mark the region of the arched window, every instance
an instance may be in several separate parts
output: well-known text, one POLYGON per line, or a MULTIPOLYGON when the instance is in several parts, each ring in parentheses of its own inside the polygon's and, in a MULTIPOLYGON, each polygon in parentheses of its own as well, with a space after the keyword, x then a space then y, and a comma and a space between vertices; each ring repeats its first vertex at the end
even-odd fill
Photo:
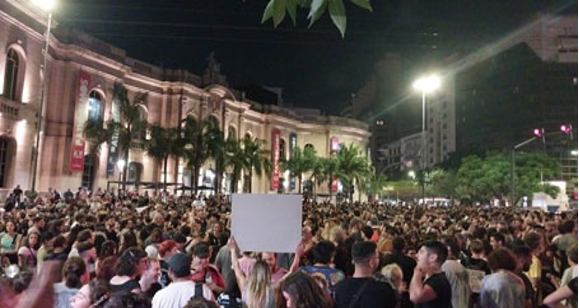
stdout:
POLYGON ((236 130, 235 127, 234 127, 230 125, 228 128, 228 133, 227 138, 230 139, 236 140, 237 138, 236 130))
POLYGON ((213 124, 213 128, 220 129, 219 120, 214 116, 209 116, 207 120, 213 124))
POLYGON ((17 100, 18 83, 18 79, 20 66, 20 59, 18 53, 14 49, 10 49, 7 54, 5 69, 4 81, 3 96, 11 100, 17 100))
POLYGON ((82 187, 86 187, 87 189, 92 190, 94 182, 95 174, 95 170, 96 170, 93 157, 89 155, 87 155, 84 159, 84 165, 82 177, 82 187))
POLYGON ((97 91, 92 90, 89 95, 88 116, 88 120, 91 121, 95 121, 102 120, 103 116, 103 105, 102 101, 103 101, 101 94, 97 91))
POLYGON ((310 143, 307 143, 304 147, 304 149, 308 149, 308 148, 312 150, 314 150, 314 146, 310 143))

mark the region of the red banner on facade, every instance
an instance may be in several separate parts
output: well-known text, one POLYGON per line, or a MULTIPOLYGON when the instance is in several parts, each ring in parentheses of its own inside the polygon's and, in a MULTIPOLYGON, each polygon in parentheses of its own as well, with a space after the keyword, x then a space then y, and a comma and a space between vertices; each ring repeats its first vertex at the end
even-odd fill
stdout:
POLYGON ((337 192, 338 190, 339 183, 339 179, 338 178, 334 178, 332 181, 332 185, 331 186, 332 192, 337 192))
POLYGON ((280 145, 281 133, 279 129, 274 129, 272 132, 272 165, 271 188, 273 190, 277 190, 279 186, 280 170, 280 162, 279 149, 280 145))
POLYGON ((82 172, 84 168, 85 144, 83 137, 83 127, 88 117, 88 100, 89 96, 90 74, 79 70, 77 89, 76 90, 76 101, 77 101, 73 126, 73 131, 71 152, 70 167, 70 172, 82 172))

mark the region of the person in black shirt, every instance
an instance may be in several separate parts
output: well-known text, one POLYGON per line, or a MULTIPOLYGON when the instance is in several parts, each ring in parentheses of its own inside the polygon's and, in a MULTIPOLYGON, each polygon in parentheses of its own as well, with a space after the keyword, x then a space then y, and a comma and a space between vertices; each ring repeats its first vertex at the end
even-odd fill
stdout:
POLYGON ((451 286, 441 268, 442 265, 446 260, 448 253, 447 247, 439 241, 427 241, 422 246, 418 252, 417 256, 418 260, 409 288, 410 300, 416 304, 420 308, 452 308, 451 297, 452 293, 451 286))
POLYGON ((338 283, 335 293, 336 305, 337 308, 344 307, 396 307, 397 302, 395 293, 391 286, 386 282, 376 280, 373 276, 380 262, 379 254, 376 244, 368 241, 354 243, 352 249, 352 258, 354 263, 355 269, 353 276, 338 283))
POLYGON ((525 286, 525 294, 526 302, 532 307, 537 307, 536 298, 537 300, 534 289, 531 282, 528 277, 524 272, 529 271, 532 261, 531 251, 529 247, 525 245, 517 245, 512 250, 515 256, 517 263, 517 268, 515 273, 523 282, 525 286))
POLYGON ((576 277, 570 281, 567 285, 561 287, 554 292, 550 294, 544 299, 543 304, 549 307, 563 307, 560 302, 565 299, 573 297, 577 298, 578 292, 578 278, 576 277))
POLYGON ((484 245, 482 241, 474 238, 471 242, 470 246, 471 256, 468 260, 467 268, 482 271, 484 271, 486 275, 491 274, 491 271, 489 267, 487 262, 484 257, 484 245))
POLYGON ((384 265, 386 265, 394 263, 400 266, 403 273, 403 279, 408 287, 410 283, 416 263, 413 259, 409 257, 404 254, 405 244, 405 240, 401 237, 396 237, 393 241, 393 250, 392 254, 387 255, 384 260, 384 265))
POLYGON ((22 202, 21 201, 22 194, 23 192, 19 185, 18 185, 13 189, 12 194, 17 202, 18 203, 22 202))

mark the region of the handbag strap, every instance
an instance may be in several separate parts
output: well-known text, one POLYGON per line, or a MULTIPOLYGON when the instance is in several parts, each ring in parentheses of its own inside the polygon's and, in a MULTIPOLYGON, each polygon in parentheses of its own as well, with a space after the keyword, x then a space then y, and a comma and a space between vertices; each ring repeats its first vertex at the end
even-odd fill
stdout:
POLYGON ((365 281, 360 288, 352 298, 348 306, 348 308, 352 308, 355 307, 356 304, 364 291, 369 284, 371 280, 372 279, 369 279, 365 281))

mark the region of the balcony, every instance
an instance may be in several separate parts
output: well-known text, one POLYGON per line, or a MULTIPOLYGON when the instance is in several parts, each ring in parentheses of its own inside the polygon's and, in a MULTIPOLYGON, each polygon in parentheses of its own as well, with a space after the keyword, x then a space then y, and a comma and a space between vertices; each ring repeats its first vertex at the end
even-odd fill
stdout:
POLYGON ((23 105, 23 104, 6 98, 2 96, 0 96, 0 112, 2 116, 6 116, 14 118, 19 118, 20 114, 20 110, 23 105))

